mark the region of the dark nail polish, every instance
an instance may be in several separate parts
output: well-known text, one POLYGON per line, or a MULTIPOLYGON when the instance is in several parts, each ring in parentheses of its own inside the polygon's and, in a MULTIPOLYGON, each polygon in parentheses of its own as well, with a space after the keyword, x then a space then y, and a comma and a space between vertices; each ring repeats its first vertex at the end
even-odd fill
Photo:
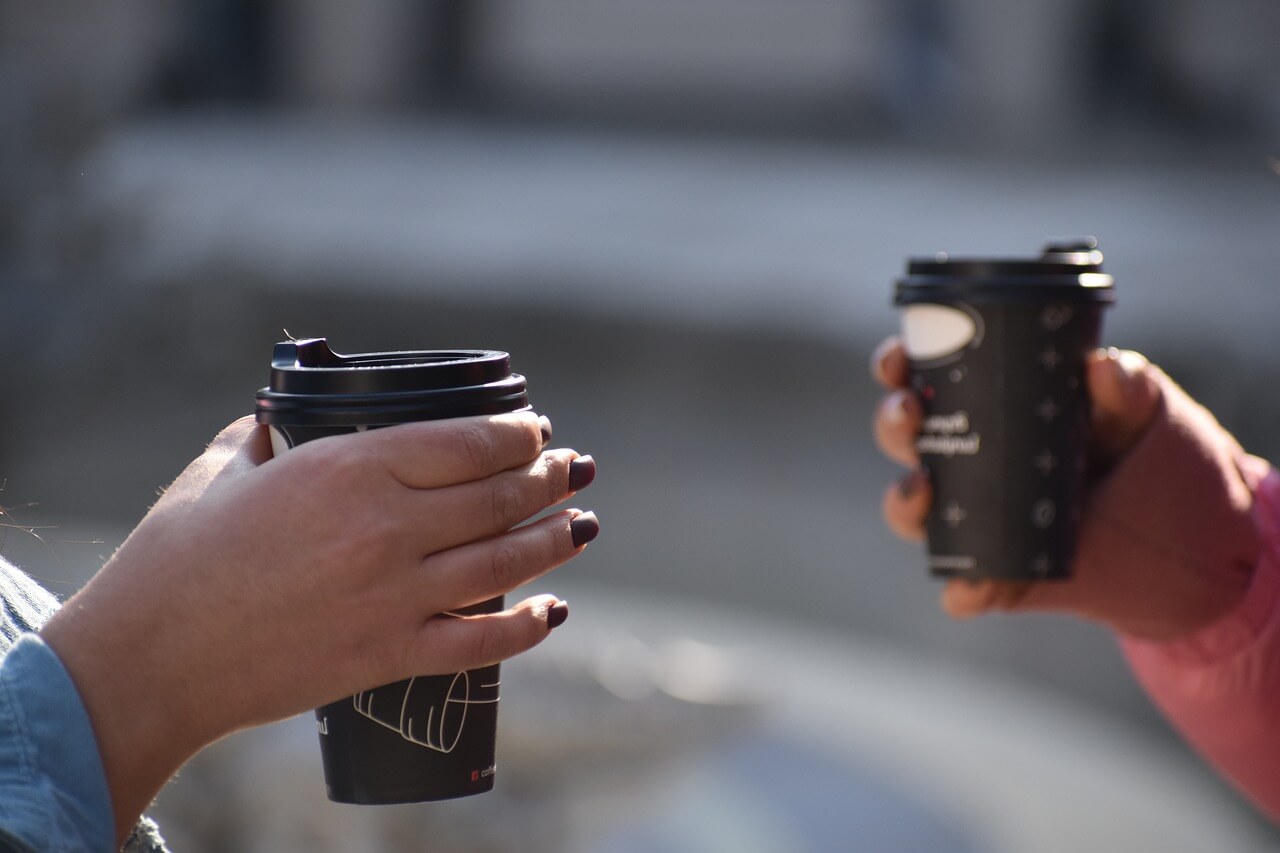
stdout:
POLYGON ((588 486, 594 481, 596 474, 596 465, 593 458, 589 455, 579 457, 570 463, 568 474, 568 484, 570 490, 576 492, 588 486))
POLYGON ((553 433, 551 422, 546 416, 539 416, 539 423, 543 445, 550 443, 553 433))
POLYGON ((902 499, 908 500, 914 496, 918 491, 921 485, 922 475, 918 472, 912 472, 902 479, 899 483, 899 492, 902 499))
POLYGON ((588 512, 580 515, 573 519, 570 524, 571 537, 574 547, 581 547, 598 537, 600 530, 600 525, 594 513, 588 512))
POLYGON ((564 601, 559 601, 547 610, 546 615, 546 623, 549 630, 553 630, 563 624, 567 620, 569 613, 568 603, 564 601))

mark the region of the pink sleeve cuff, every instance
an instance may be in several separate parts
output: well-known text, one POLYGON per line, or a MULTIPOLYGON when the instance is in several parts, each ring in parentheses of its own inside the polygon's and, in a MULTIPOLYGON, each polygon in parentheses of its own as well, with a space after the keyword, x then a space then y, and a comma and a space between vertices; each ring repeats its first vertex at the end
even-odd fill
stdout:
POLYGON ((1243 477, 1254 490, 1253 518, 1261 539, 1261 549, 1245 594, 1237 606, 1217 620, 1191 634, 1169 641, 1155 642, 1129 637, 1121 638, 1127 652, 1154 655, 1167 662, 1190 666, 1214 664, 1248 648, 1263 636, 1267 627, 1277 616, 1276 600, 1280 592, 1280 475, 1255 457, 1249 457, 1241 467, 1243 477))
POLYGON ((1280 476, 1262 461, 1251 457, 1240 460, 1241 476, 1254 490, 1252 513, 1262 545, 1246 594, 1232 610, 1194 633, 1163 642, 1122 637, 1121 646, 1138 679, 1153 700, 1190 743, 1272 817, 1280 819, 1280 583, 1280 476))

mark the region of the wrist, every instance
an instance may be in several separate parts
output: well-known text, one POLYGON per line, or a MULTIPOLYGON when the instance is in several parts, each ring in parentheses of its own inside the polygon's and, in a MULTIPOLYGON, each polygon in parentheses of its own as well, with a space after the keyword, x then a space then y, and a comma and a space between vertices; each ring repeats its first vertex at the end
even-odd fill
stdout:
POLYGON ((165 633, 157 630, 139 601, 132 607, 118 608, 92 583, 52 617, 39 634, 59 658, 79 693, 95 736, 111 800, 117 843, 121 842, 169 778, 206 742, 195 716, 184 712, 182 677, 166 664, 165 633))

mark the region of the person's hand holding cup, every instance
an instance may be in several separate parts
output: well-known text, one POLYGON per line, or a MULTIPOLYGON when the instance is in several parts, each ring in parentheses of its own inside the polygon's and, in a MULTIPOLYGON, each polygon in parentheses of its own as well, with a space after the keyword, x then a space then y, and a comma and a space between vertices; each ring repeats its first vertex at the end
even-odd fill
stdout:
MULTIPOLYGON (((999 573, 946 573, 940 605, 950 615, 961 620, 993 611, 1061 610, 1100 622, 1130 637, 1163 640, 1187 636, 1230 611, 1243 597, 1257 556, 1258 540, 1251 515, 1252 495, 1263 470, 1216 420, 1166 375, 1136 352, 1091 348, 1081 356, 1087 421, 1082 500, 1065 573, 1057 580, 1001 577, 999 573)), ((883 341, 871 358, 871 373, 886 390, 874 414, 873 434, 883 454, 910 470, 884 491, 883 512, 888 527, 903 540, 924 541, 938 525, 948 526, 929 462, 921 453, 921 435, 929 413, 915 366, 901 335, 883 341)), ((1040 477, 1033 460, 1022 476, 1040 477)))
POLYGON ((202 747, 239 729, 274 721, 401 679, 485 668, 537 645, 568 616, 567 603, 545 593, 490 612, 458 618, 443 616, 509 592, 578 555, 600 530, 594 513, 569 508, 528 521, 591 484, 596 463, 572 450, 549 448, 550 422, 529 410, 408 423, 317 438, 273 459, 269 429, 247 416, 228 426, 167 490, 112 558, 41 630, 67 669, 83 699, 96 735, 119 832, 127 830, 165 782, 202 747))
MULTIPOLYGON (((333 801, 371 805, 439 800, 482 793, 493 788, 497 767, 497 723, 501 677, 498 656, 482 666, 454 671, 423 670, 390 683, 362 685, 359 692, 316 709, 327 793, 333 801)), ((332 351, 324 338, 283 341, 274 347, 269 384, 256 394, 258 421, 269 426, 274 455, 286 458, 315 443, 356 432, 373 433, 406 423, 453 420, 470 416, 529 411, 525 376, 511 372, 508 353, 490 350, 425 350, 343 354, 332 351)), ((511 528, 547 505, 532 504, 511 484, 501 484, 479 503, 462 502, 424 520, 425 526, 443 531, 452 547, 497 536, 518 536, 511 528)), ((519 577, 519 556, 508 541, 491 555, 489 594, 433 613, 435 622, 464 624, 505 610, 506 580, 519 577)), ((552 504, 591 483, 595 474, 595 460, 583 456, 567 462, 545 496, 552 504)), ((493 454, 476 433, 463 431, 461 451, 483 467, 493 454)), ((572 543, 577 547, 594 534, 594 518, 588 514, 570 521, 572 543)), ((566 613, 558 603, 547 614, 552 627, 566 613)), ((542 421, 544 442, 550 439, 549 421, 542 421)))

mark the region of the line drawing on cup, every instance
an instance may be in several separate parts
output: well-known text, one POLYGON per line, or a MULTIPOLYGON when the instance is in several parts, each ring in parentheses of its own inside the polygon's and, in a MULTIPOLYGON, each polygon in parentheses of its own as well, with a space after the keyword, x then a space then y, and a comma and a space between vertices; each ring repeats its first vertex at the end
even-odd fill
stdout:
POLYGON ((468 708, 473 705, 497 703, 499 683, 482 683, 472 677, 472 673, 464 671, 452 675, 416 677, 403 682, 357 693, 352 698, 354 708, 359 714, 384 727, 396 732, 406 741, 446 754, 452 752, 464 733, 468 708))
MULTIPOLYGON (((484 683, 473 677, 474 670, 447 675, 423 676, 357 693, 352 698, 353 706, 357 713, 378 724, 399 734, 404 740, 435 751, 447 754, 454 750, 462 738, 470 706, 498 703, 500 682, 484 683), (385 711, 388 707, 394 709, 390 714, 385 711)), ((461 614, 447 612, 439 615, 459 619, 461 614)))

